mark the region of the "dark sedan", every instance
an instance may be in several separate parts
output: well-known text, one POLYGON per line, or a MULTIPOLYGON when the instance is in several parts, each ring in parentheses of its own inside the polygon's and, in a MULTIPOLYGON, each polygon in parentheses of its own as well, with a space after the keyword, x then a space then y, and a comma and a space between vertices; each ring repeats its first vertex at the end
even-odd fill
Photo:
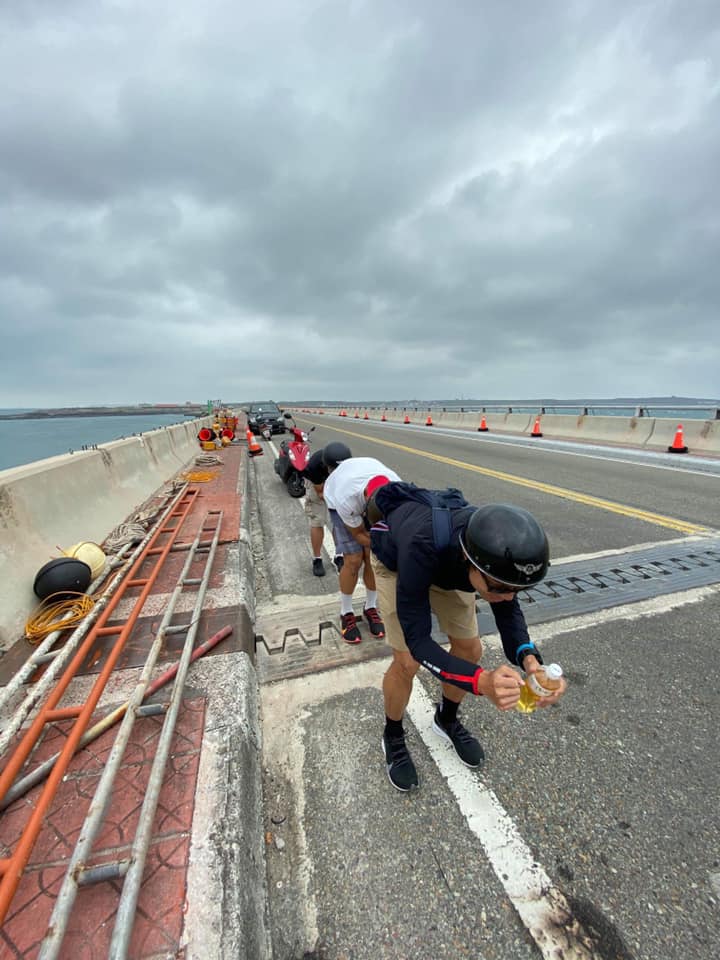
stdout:
POLYGON ((262 429, 262 425, 266 424, 269 427, 272 434, 282 433, 286 432, 285 420, 282 412, 275 403, 269 402, 263 402, 253 403, 248 406, 247 411, 248 426, 255 435, 259 435, 262 429))

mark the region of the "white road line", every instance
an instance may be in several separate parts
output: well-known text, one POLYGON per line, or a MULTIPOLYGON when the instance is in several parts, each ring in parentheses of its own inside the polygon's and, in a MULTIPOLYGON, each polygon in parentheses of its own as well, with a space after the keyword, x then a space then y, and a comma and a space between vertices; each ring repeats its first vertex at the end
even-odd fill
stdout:
MULTIPOLYGON (((414 686, 407 712, 452 793, 472 832, 480 841, 494 871, 544 957, 553 960, 560 956, 568 960, 600 960, 589 938, 573 915, 568 903, 541 865, 535 860, 512 820, 491 790, 458 760, 451 747, 431 731, 434 703, 418 681, 414 686)), ((268 716, 288 718, 264 729, 269 755, 286 757, 296 771, 292 781, 298 788, 298 809, 304 809, 304 787, 302 778, 304 743, 301 729, 305 707, 358 688, 379 685, 387 666, 386 659, 339 668, 333 671, 333 681, 328 683, 327 674, 306 676, 301 681, 282 681, 262 688, 261 695, 268 716), (300 755, 293 764, 291 744, 300 755)), ((533 635, 538 640, 593 627, 600 623, 660 614, 687 603, 695 603, 720 592, 720 585, 696 589, 545 624, 533 629, 533 635)), ((298 825, 301 837, 300 867, 303 877, 313 870, 301 818, 298 825)), ((317 913, 313 897, 308 888, 306 906, 309 927, 316 933, 317 913)), ((500 648, 499 636, 491 634, 489 646, 500 648)))
POLYGON ((606 550, 557 558, 552 558, 552 565, 564 564, 627 554, 644 549, 652 549, 682 543, 699 542, 707 539, 713 534, 694 534, 666 540, 660 540, 635 544, 626 547, 606 549, 606 550))
POLYGON ((491 790, 460 762, 451 746, 432 732, 434 704, 420 683, 415 683, 407 712, 427 747, 437 767, 454 796, 471 830, 480 841, 494 871, 544 957, 553 960, 560 956, 570 960, 589 960, 600 957, 594 950, 590 939, 575 918, 565 897, 553 884, 545 870, 536 862, 513 822, 491 790))

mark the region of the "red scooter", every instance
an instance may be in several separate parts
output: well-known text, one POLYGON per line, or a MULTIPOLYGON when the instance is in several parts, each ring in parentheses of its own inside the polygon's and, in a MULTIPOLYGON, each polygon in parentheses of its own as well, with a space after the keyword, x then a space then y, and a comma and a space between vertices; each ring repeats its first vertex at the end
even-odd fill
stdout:
MULTIPOLYGON (((303 496, 305 492, 305 484, 302 472, 306 467, 311 454, 309 439, 309 433, 315 429, 314 425, 308 433, 293 425, 290 429, 292 440, 282 440, 279 449, 279 455, 274 464, 275 471, 285 484, 291 497, 298 498, 303 496)), ((286 412, 285 419, 292 419, 292 415, 286 412)))

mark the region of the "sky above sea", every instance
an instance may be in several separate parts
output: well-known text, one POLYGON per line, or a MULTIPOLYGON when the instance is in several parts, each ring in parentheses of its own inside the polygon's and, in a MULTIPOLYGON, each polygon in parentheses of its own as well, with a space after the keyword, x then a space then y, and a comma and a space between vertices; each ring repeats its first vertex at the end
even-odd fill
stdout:
POLYGON ((67 1, 0 4, 2 119, 0 237, 0 405, 57 407, 110 395, 123 402, 322 397, 358 402, 367 397, 543 397, 719 394, 720 389, 718 175, 720 167, 720 4, 709 0, 515 0, 406 0, 237 2, 233 0, 125 0, 121 3, 67 1))

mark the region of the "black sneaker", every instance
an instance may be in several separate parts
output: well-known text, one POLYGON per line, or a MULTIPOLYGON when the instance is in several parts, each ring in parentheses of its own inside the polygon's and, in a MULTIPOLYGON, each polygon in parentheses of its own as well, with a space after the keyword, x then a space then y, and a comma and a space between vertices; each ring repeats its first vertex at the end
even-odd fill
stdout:
POLYGON ((338 572, 339 573, 342 568, 344 564, 344 556, 341 554, 335 556, 333 562, 338 572))
POLYGON ((364 609, 364 618, 368 621, 372 635, 377 638, 381 638, 385 636, 385 627, 377 609, 374 607, 364 609))
POLYGON ((357 644, 361 642, 361 636, 360 631, 357 625, 356 615, 352 612, 341 616, 341 635, 343 640, 349 644, 357 644))
POLYGON ((419 785, 416 769, 406 745, 404 734, 396 737, 389 737, 384 733, 382 739, 382 745, 385 758, 388 777, 392 785, 401 792, 407 792, 413 787, 418 787, 419 785))
POLYGON ((440 719, 440 706, 437 705, 433 721, 433 731, 451 743, 461 761, 471 768, 477 768, 483 765, 485 757, 483 749, 478 740, 470 734, 461 722, 457 719, 447 726, 443 725, 440 719))
POLYGON ((322 558, 317 557, 313 559, 313 574, 318 577, 325 576, 326 572, 324 566, 322 558))

